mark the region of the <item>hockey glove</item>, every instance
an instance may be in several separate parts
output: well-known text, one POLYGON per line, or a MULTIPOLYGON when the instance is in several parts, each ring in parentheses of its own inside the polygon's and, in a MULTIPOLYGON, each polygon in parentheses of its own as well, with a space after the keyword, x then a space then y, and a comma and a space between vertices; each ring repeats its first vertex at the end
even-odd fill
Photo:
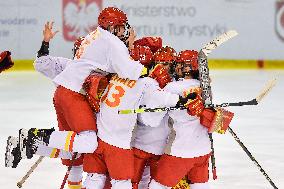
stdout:
POLYGON ((0 73, 5 70, 9 69, 10 68, 14 65, 14 63, 11 58, 11 52, 7 51, 3 51, 5 52, 0 53, 0 73))
POLYGON ((93 74, 89 76, 88 76, 85 81, 83 85, 83 89, 84 89, 86 93, 86 97, 93 111, 97 113, 98 111, 99 113, 100 103, 100 99, 109 82, 107 78, 105 76, 97 74, 93 74))
POLYGON ((200 116, 200 122, 204 127, 208 128, 208 132, 210 133, 215 132, 222 134, 224 134, 229 126, 230 123, 234 115, 234 113, 228 111, 223 108, 211 109, 212 108, 207 108, 203 110, 200 116))
POLYGON ((49 42, 42 41, 42 44, 39 51, 38 50, 37 56, 38 58, 42 56, 46 56, 49 55, 49 42))
POLYGON ((204 105, 200 95, 198 94, 195 99, 188 102, 188 104, 186 104, 186 105, 188 112, 189 115, 194 116, 200 117, 200 115, 202 112, 204 108, 204 105))
POLYGON ((193 92, 195 93, 190 93, 185 97, 179 96, 179 100, 176 105, 176 107, 185 107, 187 108, 190 102, 196 98, 197 97, 197 93, 193 92))
POLYGON ((172 79, 168 71, 163 65, 160 64, 156 65, 152 71, 151 70, 150 77, 156 80, 159 84, 160 88, 164 88, 168 83, 172 81, 172 79))

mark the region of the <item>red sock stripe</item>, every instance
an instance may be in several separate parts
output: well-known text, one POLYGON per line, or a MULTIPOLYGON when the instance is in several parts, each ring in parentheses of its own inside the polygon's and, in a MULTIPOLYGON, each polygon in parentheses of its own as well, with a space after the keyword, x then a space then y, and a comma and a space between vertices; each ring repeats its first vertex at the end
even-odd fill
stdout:
POLYGON ((68 181, 68 184, 71 185, 81 185, 82 183, 82 181, 76 182, 74 182, 68 181))
POLYGON ((57 158, 58 157, 60 153, 60 149, 57 149, 55 154, 54 157, 55 158, 57 158))
POLYGON ((73 152, 73 144, 76 133, 74 132, 71 137, 69 147, 69 151, 72 152, 73 152))

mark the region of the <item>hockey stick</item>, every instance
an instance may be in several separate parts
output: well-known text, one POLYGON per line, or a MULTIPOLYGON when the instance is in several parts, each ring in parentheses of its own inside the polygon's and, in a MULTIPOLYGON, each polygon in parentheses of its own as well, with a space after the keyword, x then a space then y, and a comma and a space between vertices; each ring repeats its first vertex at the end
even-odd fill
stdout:
POLYGON ((76 157, 78 153, 76 152, 75 152, 72 157, 71 164, 69 165, 65 175, 62 182, 60 189, 64 189, 64 187, 65 185, 71 170, 74 163, 76 157))
POLYGON ((228 103, 223 103, 219 105, 213 105, 213 107, 224 107, 235 106, 252 105, 258 105, 261 100, 268 94, 275 85, 276 84, 276 80, 275 78, 271 80, 270 80, 263 89, 260 93, 255 99, 248 101, 244 102, 228 103))
POLYGON ((43 160, 44 156, 40 156, 38 160, 33 164, 29 170, 22 178, 18 183, 17 181, 17 185, 20 189, 22 186, 29 177, 31 174, 41 162, 43 160))
MULTIPOLYGON (((216 108, 219 107, 226 107, 235 106, 254 105, 258 105, 259 103, 263 98, 263 97, 267 95, 270 90, 274 87, 276 83, 276 79, 271 79, 273 80, 270 80, 256 98, 253 99, 248 101, 235 102, 227 103, 223 103, 215 105, 216 104, 210 104, 206 106, 209 107, 216 108)), ((172 107, 154 108, 144 108, 142 107, 138 109, 131 109, 119 110, 118 113, 121 114, 131 114, 136 113, 153 112, 172 111, 179 110, 183 110, 187 108, 185 107, 172 107)))
MULTIPOLYGON (((228 129, 230 133, 233 137, 234 138, 249 157, 259 169, 260 171, 265 177, 274 189, 278 189, 278 188, 274 183, 272 180, 261 166, 257 161, 252 155, 251 153, 246 147, 240 140, 234 131, 229 127, 228 128, 228 129)), ((271 80, 258 96, 258 97, 255 98, 257 99, 253 99, 257 102, 257 105, 268 93, 276 83, 276 79, 272 79, 274 80, 271 80)))
POLYGON ((232 38, 238 35, 237 31, 233 30, 230 30, 226 32, 217 37, 205 45, 200 51, 203 51, 204 55, 207 57, 212 51, 213 50, 215 49, 222 44, 232 38))
POLYGON ((266 178, 273 187, 274 189, 278 189, 278 188, 271 179, 265 171, 257 161, 252 155, 251 153, 246 147, 240 140, 234 131, 229 127, 228 128, 228 129, 231 134, 241 147, 249 157, 259 169, 260 171, 266 178))

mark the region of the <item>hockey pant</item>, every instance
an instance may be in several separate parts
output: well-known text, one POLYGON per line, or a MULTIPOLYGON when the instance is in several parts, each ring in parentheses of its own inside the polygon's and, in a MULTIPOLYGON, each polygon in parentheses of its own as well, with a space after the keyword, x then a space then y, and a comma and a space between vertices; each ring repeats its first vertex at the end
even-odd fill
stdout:
POLYGON ((96 134, 97 130, 96 122, 96 118, 85 96, 79 93, 72 91, 61 86, 58 86, 54 94, 54 105, 56 112, 57 116, 58 126, 60 131, 53 131, 50 137, 48 146, 54 148, 61 149, 66 151, 82 153, 90 153, 94 152, 97 146, 97 138, 96 134))

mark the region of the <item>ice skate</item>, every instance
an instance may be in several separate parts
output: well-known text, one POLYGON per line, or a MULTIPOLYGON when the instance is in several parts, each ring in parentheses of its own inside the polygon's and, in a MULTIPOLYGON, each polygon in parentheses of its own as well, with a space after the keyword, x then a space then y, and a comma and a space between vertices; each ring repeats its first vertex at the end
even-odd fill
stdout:
POLYGON ((47 146, 49 142, 49 139, 51 134, 54 130, 54 128, 50 129, 41 129, 31 128, 28 132, 28 136, 26 142, 26 147, 25 145, 26 151, 26 155, 28 159, 31 159, 36 152, 38 146, 41 145, 45 145, 47 146))

